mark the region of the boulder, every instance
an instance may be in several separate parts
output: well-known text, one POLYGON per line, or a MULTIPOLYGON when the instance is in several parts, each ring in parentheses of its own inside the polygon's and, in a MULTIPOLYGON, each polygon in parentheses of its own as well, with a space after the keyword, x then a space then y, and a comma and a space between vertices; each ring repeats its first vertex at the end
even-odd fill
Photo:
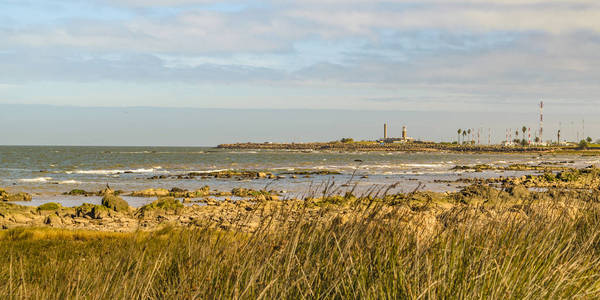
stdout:
POLYGON ((51 214, 47 216, 44 222, 44 224, 52 226, 61 226, 63 223, 61 218, 55 214, 51 214))
POLYGON ((102 202, 102 206, 106 207, 118 212, 128 212, 129 210, 129 206, 127 202, 121 198, 117 196, 110 194, 103 196, 102 202))

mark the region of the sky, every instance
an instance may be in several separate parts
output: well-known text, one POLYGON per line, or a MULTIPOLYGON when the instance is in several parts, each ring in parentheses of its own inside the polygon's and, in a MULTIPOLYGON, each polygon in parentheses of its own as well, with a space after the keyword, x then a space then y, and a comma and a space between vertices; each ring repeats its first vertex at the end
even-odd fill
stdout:
MULTIPOLYGON (((116 108, 131 107, 256 110, 335 110, 389 112, 487 112, 496 116, 537 113, 538 101, 544 100, 548 115, 554 114, 564 123, 581 122, 579 114, 600 114, 600 0, 401 0, 379 1, 368 0, 242 1, 180 0, 0 0, 0 104, 45 105, 60 107, 116 108)), ((453 128, 480 122, 465 115, 467 119, 437 119, 438 126, 453 128)), ((536 122, 531 118, 513 121, 518 124, 536 122)), ((588 129, 600 131, 590 119, 588 129)), ((75 137, 74 143, 82 142, 82 137, 75 137)))

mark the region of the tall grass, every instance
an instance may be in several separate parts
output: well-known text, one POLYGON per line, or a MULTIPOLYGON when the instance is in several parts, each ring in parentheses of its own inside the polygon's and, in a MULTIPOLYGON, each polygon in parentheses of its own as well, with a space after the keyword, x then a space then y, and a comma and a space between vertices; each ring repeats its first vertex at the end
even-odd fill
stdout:
POLYGON ((328 222, 302 221, 303 218, 276 223, 269 222, 288 213, 279 210, 273 218, 265 217, 261 228, 252 234, 233 231, 222 231, 204 227, 189 229, 168 226, 151 233, 115 234, 61 231, 57 234, 47 229, 17 229, 0 234, 0 299, 63 299, 159 299, 172 298, 195 299, 362 298, 457 299, 472 298, 505 299, 573 298, 590 299, 600 297, 600 211, 595 204, 573 199, 581 208, 575 216, 565 208, 530 205, 518 208, 501 208, 491 211, 478 207, 458 207, 437 216, 438 224, 432 228, 425 222, 407 227, 408 212, 404 209, 395 209, 380 215, 381 206, 357 211, 353 219, 344 221, 335 218, 328 222))

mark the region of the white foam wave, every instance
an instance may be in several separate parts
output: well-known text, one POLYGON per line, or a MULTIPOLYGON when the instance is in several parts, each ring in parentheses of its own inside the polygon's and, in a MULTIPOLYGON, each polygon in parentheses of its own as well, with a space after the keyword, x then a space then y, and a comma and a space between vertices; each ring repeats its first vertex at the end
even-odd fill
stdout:
POLYGON ((439 163, 422 164, 416 163, 412 163, 410 164, 403 164, 402 166, 410 167, 415 168, 441 168, 446 166, 446 165, 439 163))
POLYGON ((66 180, 58 182, 58 184, 78 184, 82 183, 80 181, 72 180, 66 180))
POLYGON ((42 182, 46 182, 53 179, 50 177, 37 177, 39 178, 21 179, 17 180, 20 182, 31 183, 42 182))

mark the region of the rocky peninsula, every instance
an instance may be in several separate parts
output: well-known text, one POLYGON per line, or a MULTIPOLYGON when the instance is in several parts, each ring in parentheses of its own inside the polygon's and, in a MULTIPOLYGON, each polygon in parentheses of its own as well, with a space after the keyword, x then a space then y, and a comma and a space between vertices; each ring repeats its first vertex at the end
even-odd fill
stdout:
POLYGON ((573 151, 577 151, 583 153, 589 153, 600 154, 599 151, 588 149, 584 150, 574 146, 513 146, 491 145, 461 145, 450 143, 418 142, 420 141, 404 143, 355 142, 346 142, 337 141, 333 142, 290 143, 244 143, 222 144, 216 147, 224 149, 247 150, 282 150, 305 151, 345 151, 349 152, 390 151, 417 152, 430 152, 443 151, 465 153, 556 153, 573 151))

